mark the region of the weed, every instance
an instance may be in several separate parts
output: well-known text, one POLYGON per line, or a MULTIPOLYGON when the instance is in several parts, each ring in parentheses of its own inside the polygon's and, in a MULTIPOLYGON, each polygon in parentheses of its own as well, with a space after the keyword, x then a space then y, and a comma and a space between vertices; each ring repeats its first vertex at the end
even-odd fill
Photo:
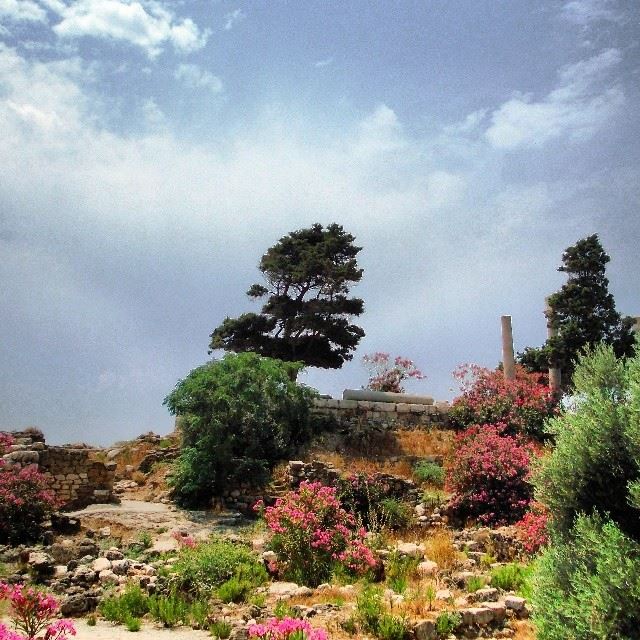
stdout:
POLYGON ((189 618, 189 605, 178 593, 173 593, 168 596, 151 596, 149 599, 149 612, 155 620, 163 624, 164 627, 170 628, 180 623, 188 622, 189 618))
POLYGON ((274 608, 274 615, 277 619, 281 620, 288 617, 293 618, 298 617, 295 612, 293 608, 284 600, 279 600, 276 604, 274 608))
POLYGON ((91 627, 96 626, 97 620, 95 615, 94 614, 90 614, 86 619, 86 624, 91 627))
POLYGON ((485 553, 480 559, 480 565, 486 568, 490 568, 492 564, 496 563, 497 562, 497 558, 493 555, 490 553, 485 553))
POLYGON ((376 634, 379 622, 384 612, 381 590, 371 585, 366 585, 357 598, 356 606, 357 616, 361 626, 365 631, 376 634))
POLYGON ((485 581, 482 577, 478 576, 472 576, 467 580, 466 587, 468 593, 474 593, 485 586, 485 581))
POLYGON ((241 579, 236 576, 233 576, 219 587, 217 591, 218 597, 225 603, 240 603, 246 601, 252 586, 250 582, 241 579))
POLYGON ((355 635, 357 632, 357 623, 355 618, 352 616, 344 620, 339 623, 341 629, 350 635, 355 635))
POLYGON ((226 621, 222 620, 216 620, 210 625, 209 629, 212 636, 217 639, 224 640, 228 639, 231 635, 232 627, 230 623, 226 621))
POLYGON ((408 556, 403 556, 396 553, 390 555, 385 570, 388 584, 395 592, 401 594, 405 592, 410 578, 414 576, 416 571, 419 560, 408 556))
POLYGON ((431 560, 437 563, 439 568, 446 571, 455 568, 459 558, 459 554, 453 544, 450 534, 444 531, 439 531, 426 541, 426 556, 431 560))
POLYGON ((189 606, 189 620, 192 627, 199 629, 204 629, 208 627, 209 611, 209 604, 207 600, 196 600, 189 606))
POLYGON ((437 489, 428 489, 423 492, 422 499, 423 503, 427 509, 432 510, 442 507, 447 500, 447 494, 443 490, 437 489))
POLYGON ((406 618, 384 613, 379 619, 376 631, 376 636, 381 640, 404 640, 408 635, 408 623, 406 618))
POLYGON ((500 589, 507 591, 511 591, 519 589, 528 581, 530 572, 526 566, 518 563, 511 563, 493 569, 491 573, 491 585, 500 589))
POLYGON ((126 624, 127 618, 139 618, 145 615, 149 609, 150 599, 140 587, 132 584, 129 584, 121 595, 112 596, 104 599, 100 605, 99 610, 105 619, 121 624, 126 624))
POLYGON ((444 611, 438 615, 435 622, 436 632, 439 638, 445 638, 451 634, 461 623, 462 619, 461 615, 457 612, 444 611))
POLYGON ((422 460, 415 465, 413 471, 414 477, 420 482, 440 488, 444 487, 445 473, 443 467, 433 462, 426 460, 422 460))
POLYGON ((150 548, 153 542, 153 538, 150 532, 145 530, 139 533, 138 540, 145 550, 146 549, 150 548))
POLYGON ((262 608, 266 605, 266 594, 262 593, 252 593, 248 598, 248 603, 255 606, 262 608))
POLYGON ((131 616, 127 616, 125 620, 125 625, 128 631, 132 632, 136 632, 140 631, 141 627, 141 622, 139 618, 131 616))

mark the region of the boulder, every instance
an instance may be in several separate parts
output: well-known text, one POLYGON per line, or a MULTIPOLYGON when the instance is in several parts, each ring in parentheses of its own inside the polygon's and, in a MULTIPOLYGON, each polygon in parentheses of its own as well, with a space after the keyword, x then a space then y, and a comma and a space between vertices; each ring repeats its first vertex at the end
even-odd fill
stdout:
POLYGON ((418 620, 415 624, 414 629, 414 633, 416 640, 435 640, 437 637, 435 622, 434 620, 428 620, 418 620))

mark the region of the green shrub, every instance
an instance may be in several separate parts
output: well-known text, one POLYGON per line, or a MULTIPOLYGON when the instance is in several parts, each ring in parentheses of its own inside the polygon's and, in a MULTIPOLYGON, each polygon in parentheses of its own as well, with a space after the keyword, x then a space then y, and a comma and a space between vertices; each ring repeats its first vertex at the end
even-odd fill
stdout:
POLYGON ((277 619, 281 620, 285 618, 294 618, 298 617, 294 609, 284 600, 279 600, 276 604, 274 608, 274 615, 277 619))
POLYGON ((356 611, 358 620, 364 631, 376 634, 380 620, 384 612, 383 600, 381 590, 372 585, 368 585, 363 588, 356 601, 356 611))
POLYGON ((126 624, 129 618, 141 618, 149 611, 149 598, 145 592, 137 585, 129 584, 121 595, 114 595, 106 598, 100 603, 99 610, 102 616, 109 621, 121 624, 126 624))
POLYGON ((380 618, 377 626, 376 635, 380 640, 403 640, 408 637, 409 632, 408 623, 406 618, 385 613, 380 616, 380 618))
POLYGON ((153 618, 167 628, 173 627, 179 624, 185 624, 189 622, 189 603, 179 594, 174 592, 167 596, 159 595, 154 595, 149 598, 149 612, 153 618))
POLYGON ((442 611, 438 616, 435 622, 436 632, 439 638, 446 638, 458 628, 462 622, 462 616, 457 612, 442 611))
POLYGON ((466 585, 466 589, 468 593, 474 593, 485 586, 485 581, 483 577, 477 576, 473 576, 468 579, 466 585))
POLYGON ((384 521, 389 528, 394 529, 401 529, 405 528, 411 524, 413 516, 413 511, 410 505, 395 498, 384 498, 380 504, 380 510, 384 521))
POLYGON ((423 503, 427 509, 434 509, 442 507, 447 500, 447 495, 444 491, 437 489, 433 490, 431 489, 423 491, 422 500, 423 503))
POLYGON ((216 620, 210 625, 209 629, 212 636, 221 640, 225 640, 230 637, 232 629, 231 625, 229 622, 222 620, 216 620))
POLYGON ((125 625, 128 631, 132 632, 136 632, 140 631, 141 627, 141 622, 139 618, 128 616, 125 621, 125 625))
POLYGON ((225 603, 238 603, 245 602, 253 587, 248 581, 242 580, 235 575, 219 587, 217 591, 218 597, 225 603))
POLYGON ((629 487, 640 480, 640 423, 637 418, 640 407, 640 347, 635 357, 626 361, 617 359, 611 347, 600 346, 580 359, 573 378, 575 406, 566 410, 548 424, 548 432, 555 437, 556 445, 552 453, 544 459, 534 479, 537 499, 550 510, 550 531, 564 537, 570 532, 578 514, 607 514, 625 534, 640 542, 640 505, 633 505, 629 487))
POLYGON ((385 572, 388 585, 392 589, 397 593, 401 594, 405 592, 408 585, 409 578, 415 574, 419 560, 415 558, 394 553, 388 559, 385 568, 385 572))
POLYGON ((195 594, 205 595, 213 591, 234 576, 238 576, 257 587, 267 581, 267 573, 262 564, 248 547, 219 539, 188 548, 183 548, 172 569, 174 573, 173 584, 179 590, 195 594))
POLYGON ((413 470, 413 474, 419 482, 426 483, 441 488, 444 486, 445 474, 443 467, 433 462, 425 460, 417 462, 413 470))
POLYGON ((201 599, 191 602, 189 609, 189 620, 192 627, 199 629, 204 629, 208 627, 209 613, 209 604, 207 600, 201 599))
POLYGON ((516 563, 512 563, 494 568, 491 572, 491 586, 507 591, 515 591, 521 588, 527 580, 528 575, 527 566, 516 563))
POLYGON ((315 392, 293 381, 301 363, 288 363, 247 352, 238 354, 227 353, 222 360, 210 362, 193 370, 185 379, 180 381, 164 401, 171 413, 181 417, 182 447, 175 468, 173 493, 181 504, 202 504, 228 487, 250 479, 255 485, 265 481, 275 463, 292 453, 296 447, 306 442, 311 434, 310 405, 315 392))
POLYGON ((86 619, 86 624, 91 627, 96 626, 97 620, 95 615, 94 614, 90 614, 86 619))
POLYGON ((629 640, 637 638, 640 627, 640 544, 628 537, 612 521, 605 521, 595 516, 579 516, 567 541, 557 541, 546 549, 538 560, 533 582, 534 621, 538 640, 629 640))

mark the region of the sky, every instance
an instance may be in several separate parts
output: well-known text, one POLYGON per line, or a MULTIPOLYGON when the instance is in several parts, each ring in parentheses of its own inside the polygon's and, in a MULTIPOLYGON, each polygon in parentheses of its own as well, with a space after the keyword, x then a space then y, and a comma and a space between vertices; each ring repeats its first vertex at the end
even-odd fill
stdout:
POLYGON ((244 293, 262 278, 257 266, 263 253, 286 233, 312 224, 337 222, 355 236, 364 277, 353 293, 365 300, 365 313, 356 321, 367 332, 351 361, 340 370, 309 369, 300 380, 334 396, 367 383, 362 355, 378 351, 411 358, 428 377, 407 389, 446 401, 458 390, 450 373, 465 361, 493 367, 500 359, 500 315, 512 315, 516 351, 545 340, 544 298, 566 280, 557 270, 564 248, 595 232, 611 258, 607 271, 618 310, 639 317, 640 227, 640 4, 635 0, 379 0, 303 0, 0 0, 0 430, 38 425, 51 443, 84 441, 104 445, 148 431, 169 433, 174 421, 161 402, 179 380, 208 359, 209 334, 225 317, 259 309, 244 293))

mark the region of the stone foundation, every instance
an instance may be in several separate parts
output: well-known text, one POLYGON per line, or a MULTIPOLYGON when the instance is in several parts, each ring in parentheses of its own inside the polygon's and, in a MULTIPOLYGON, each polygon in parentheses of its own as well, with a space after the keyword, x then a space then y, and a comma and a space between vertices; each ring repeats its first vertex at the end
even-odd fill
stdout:
POLYGON ((63 503, 63 509, 68 510, 78 509, 93 503, 106 503, 114 501, 113 488, 116 466, 115 462, 104 463, 95 459, 95 449, 47 446, 41 434, 28 431, 26 432, 14 432, 10 434, 14 439, 14 443, 3 457, 7 465, 18 469, 30 465, 37 465, 39 471, 47 477, 51 489, 63 503))
POLYGON ((408 402, 377 402, 368 400, 336 399, 319 398, 315 400, 313 410, 314 414, 327 416, 335 420, 340 429, 346 431, 367 429, 388 431, 402 429, 426 429, 434 427, 446 427, 448 420, 449 404, 445 402, 435 402, 431 404, 410 403, 411 397, 407 396, 408 402))

